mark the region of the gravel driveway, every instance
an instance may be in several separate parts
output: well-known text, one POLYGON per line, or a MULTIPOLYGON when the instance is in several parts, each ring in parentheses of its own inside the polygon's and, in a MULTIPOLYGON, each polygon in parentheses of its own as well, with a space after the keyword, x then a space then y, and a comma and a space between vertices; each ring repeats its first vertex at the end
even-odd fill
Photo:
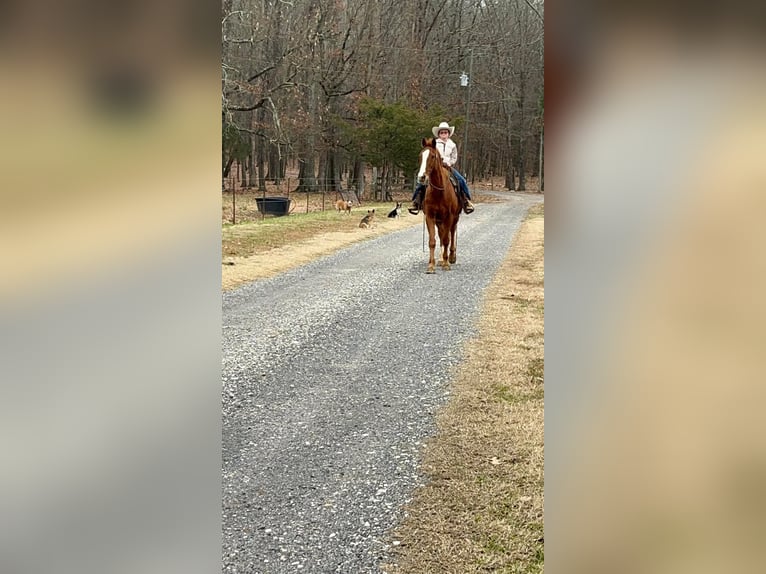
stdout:
POLYGON ((482 294, 505 255, 529 205, 543 200, 539 195, 509 195, 508 202, 481 204, 473 215, 460 217, 457 262, 447 273, 437 266, 436 275, 425 275, 428 255, 422 248, 422 225, 363 242, 270 279, 260 281, 223 294, 223 557, 224 573, 377 573, 391 543, 386 532, 403 517, 403 507, 421 481, 418 465, 422 445, 435 431, 434 414, 447 398, 450 369, 460 361, 462 344, 471 337, 482 294))

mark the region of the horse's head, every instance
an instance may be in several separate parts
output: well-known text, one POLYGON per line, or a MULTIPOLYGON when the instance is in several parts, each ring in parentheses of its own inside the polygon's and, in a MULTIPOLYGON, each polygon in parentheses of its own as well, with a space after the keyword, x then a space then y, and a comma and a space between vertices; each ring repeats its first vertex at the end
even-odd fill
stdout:
POLYGON ((420 157, 419 168, 417 178, 419 182, 424 183, 428 170, 429 161, 432 165, 434 161, 439 162, 435 165, 440 165, 441 163, 440 155, 436 147, 436 139, 428 137, 430 138, 423 138, 422 143, 423 147, 420 153, 420 157))

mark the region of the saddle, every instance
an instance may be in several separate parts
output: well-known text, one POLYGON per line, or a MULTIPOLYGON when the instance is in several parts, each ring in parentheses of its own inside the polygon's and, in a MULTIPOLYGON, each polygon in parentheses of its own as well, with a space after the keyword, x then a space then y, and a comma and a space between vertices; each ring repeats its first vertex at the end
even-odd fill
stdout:
POLYGON ((463 199, 459 184, 451 168, 447 168, 448 170, 448 177, 453 186, 454 191, 458 199, 461 204, 463 203, 463 199))

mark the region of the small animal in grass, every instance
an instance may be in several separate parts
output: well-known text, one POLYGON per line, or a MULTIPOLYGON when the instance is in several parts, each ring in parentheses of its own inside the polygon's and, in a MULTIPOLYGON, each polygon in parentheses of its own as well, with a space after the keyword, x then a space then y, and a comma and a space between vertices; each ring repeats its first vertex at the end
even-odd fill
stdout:
POLYGON ((360 228, 370 228, 372 227, 375 214, 375 209, 371 209, 373 210, 368 210, 366 215, 364 216, 359 225, 360 228))
POLYGON ((394 209, 388 213, 387 217, 390 218, 397 218, 400 216, 402 208, 402 203, 400 202, 396 202, 396 205, 394 209))
POLYGON ((346 212, 346 213, 350 214, 353 203, 352 201, 347 201, 343 199, 336 201, 336 210, 340 213, 346 212))

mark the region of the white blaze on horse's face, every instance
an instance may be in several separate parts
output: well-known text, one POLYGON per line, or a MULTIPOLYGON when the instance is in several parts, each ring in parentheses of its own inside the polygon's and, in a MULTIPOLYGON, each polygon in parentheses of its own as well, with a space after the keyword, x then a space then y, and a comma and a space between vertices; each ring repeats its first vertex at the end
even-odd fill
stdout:
POLYGON ((426 165, 430 154, 430 150, 426 148, 421 153, 421 162, 417 176, 418 181, 422 182, 425 176, 426 165))

